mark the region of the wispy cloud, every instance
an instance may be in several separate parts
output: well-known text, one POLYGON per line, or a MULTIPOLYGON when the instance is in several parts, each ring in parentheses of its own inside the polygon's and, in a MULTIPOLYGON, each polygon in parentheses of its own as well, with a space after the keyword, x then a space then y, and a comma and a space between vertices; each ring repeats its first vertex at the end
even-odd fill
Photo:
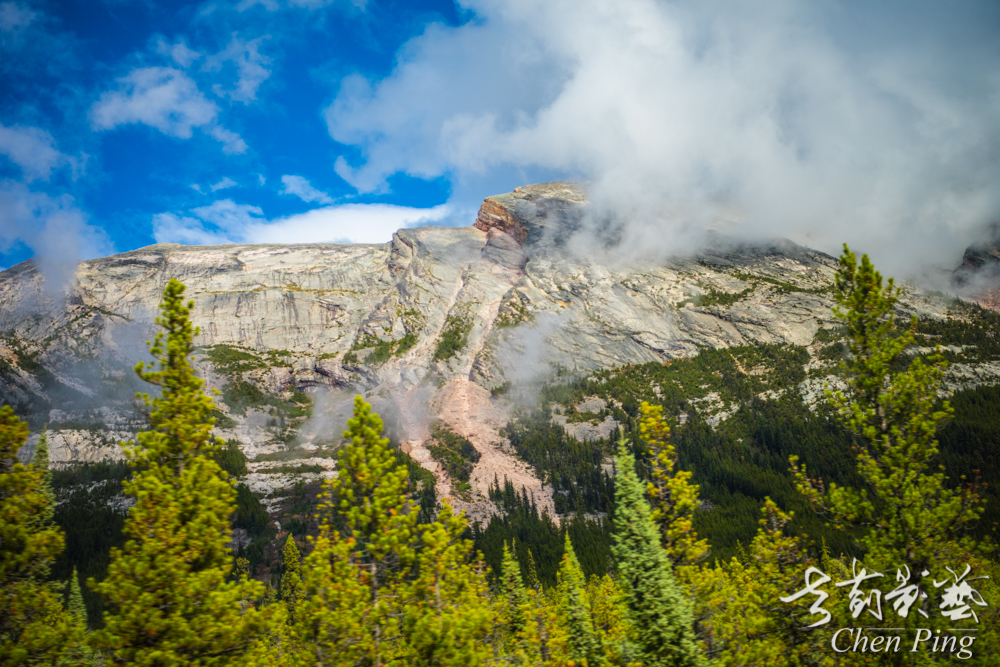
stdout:
POLYGON ((237 186, 238 184, 236 181, 228 177, 223 177, 221 180, 210 186, 210 189, 212 192, 237 186))
POLYGON ((4 2, 0 4, 0 31, 5 32, 17 32, 28 26, 36 17, 37 13, 33 11, 24 5, 16 2, 4 2))
POLYGON ((25 179, 29 182, 36 179, 48 180, 53 170, 65 166, 71 166, 75 173, 82 164, 82 160, 65 154, 57 149, 52 135, 46 131, 35 127, 7 126, 0 124, 0 154, 4 155, 21 168, 25 179))
POLYGON ((77 206, 72 197, 66 196, 54 197, 44 193, 31 191, 25 184, 4 180, 0 186, 0 251, 7 251, 17 242, 25 243, 34 253, 36 262, 45 274, 50 292, 58 293, 72 277, 78 261, 113 253, 113 245, 103 230, 89 223, 85 214, 77 206))
POLYGON ((221 142, 225 153, 244 153, 248 147, 239 135, 219 125, 217 119, 220 111, 217 105, 205 98, 193 80, 184 71, 168 67, 145 67, 136 69, 118 80, 118 89, 103 93, 91 108, 90 117, 95 130, 109 130, 124 124, 137 123, 148 125, 170 136, 188 140, 192 135, 196 127, 221 142))
POLYGON ((228 88, 219 83, 212 85, 212 91, 220 97, 243 103, 248 103, 255 100, 258 88, 271 75, 271 71, 265 67, 271 63, 272 59, 259 53, 259 45, 269 37, 265 36, 250 40, 244 40, 234 34, 231 41, 224 50, 206 59, 203 69, 209 72, 220 72, 231 66, 235 69, 235 80, 232 86, 228 88))
POLYGON ((322 204, 332 204, 334 200, 326 193, 319 190, 312 186, 308 180, 303 177, 295 175, 285 175, 280 178, 284 186, 280 194, 287 194, 296 196, 308 203, 314 202, 322 204))
POLYGON ((330 242, 353 243, 384 243, 390 240, 393 233, 400 228, 420 226, 443 220, 451 210, 445 205, 425 209, 378 204, 352 204, 319 208, 307 212, 273 220, 266 219, 259 207, 242 204, 226 199, 182 213, 169 212, 158 214, 153 219, 154 235, 157 241, 201 245, 211 245, 225 243, 311 243, 330 242))

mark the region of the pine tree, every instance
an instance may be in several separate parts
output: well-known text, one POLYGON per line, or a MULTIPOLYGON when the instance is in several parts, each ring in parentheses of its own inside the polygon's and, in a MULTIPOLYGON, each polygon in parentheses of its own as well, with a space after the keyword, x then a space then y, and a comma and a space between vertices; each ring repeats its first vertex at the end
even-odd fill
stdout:
POLYGON ((40 529, 46 529, 54 525, 55 507, 56 503, 53 482, 52 471, 50 467, 47 429, 43 429, 38 440, 32 462, 32 467, 42 473, 42 480, 39 489, 45 499, 44 505, 35 518, 40 529))
POLYGON ((69 623, 74 629, 78 643, 68 646, 66 651, 60 658, 59 664, 67 667, 80 665, 87 666, 94 665, 96 661, 92 650, 87 643, 86 638, 88 628, 86 608, 83 599, 76 568, 74 568, 68 585, 69 591, 67 609, 69 623))
POLYGON ((0 408, 0 666, 55 662, 68 644, 73 644, 77 639, 67 621, 55 584, 46 583, 53 561, 63 548, 64 535, 51 521, 52 500, 51 486, 46 486, 45 468, 37 463, 27 467, 18 462, 17 453, 27 440, 29 430, 8 405, 0 408))
POLYGON ((376 665, 388 663, 396 657, 400 612, 399 588, 416 559, 416 524, 418 514, 406 494, 408 471, 396 462, 387 439, 381 437, 383 426, 381 419, 359 395, 343 438, 350 440, 338 453, 338 474, 327 485, 321 507, 320 532, 313 551, 305 560, 303 574, 305 593, 299 625, 302 635, 302 650, 313 659, 327 664, 352 665, 365 662, 376 665))
POLYGON ((289 533, 283 551, 283 560, 284 570, 281 581, 281 598, 285 606, 287 615, 287 622, 294 625, 296 616, 295 611, 302 598, 302 581, 300 561, 300 553, 292 535, 289 533))
POLYGON ((435 521, 424 528, 421 537, 421 548, 417 563, 417 576, 401 588, 405 601, 403 610, 401 663, 415 667, 474 667, 485 664, 492 654, 491 648, 484 640, 494 622, 482 565, 474 561, 472 542, 461 537, 467 526, 463 515, 455 516, 446 501, 435 521))
POLYGON ((212 456, 219 444, 211 434, 214 423, 211 412, 215 405, 189 362, 196 330, 188 318, 193 303, 183 303, 184 286, 173 278, 166 288, 157 323, 166 330, 157 334, 149 349, 157 364, 137 364, 136 373, 144 380, 161 388, 160 397, 141 396, 150 413, 150 430, 138 433, 136 445, 124 450, 136 473, 123 487, 136 501, 125 524, 126 544, 123 550, 114 549, 106 581, 88 583, 109 602, 105 628, 93 634, 97 645, 115 660, 145 665, 233 665, 258 632, 262 619, 244 601, 259 597, 264 587, 243 577, 237 582, 226 581, 232 567, 229 544, 229 516, 233 513, 235 493, 212 456))
POLYGON ((690 483, 692 472, 676 470, 677 458, 676 450, 669 441, 670 429, 663 418, 662 406, 650 404, 644 401, 640 406, 640 434, 652 453, 651 479, 646 485, 652 508, 652 519, 660 527, 662 544, 674 568, 686 568, 687 574, 693 576, 693 571, 685 567, 698 563, 707 557, 709 549, 707 540, 699 540, 694 527, 693 516, 699 505, 698 495, 699 487, 690 483))
POLYGON ((521 575, 520 567, 514 555, 514 551, 504 542, 501 569, 500 594, 500 618, 505 627, 505 637, 516 638, 523 630, 527 621, 525 614, 525 607, 529 601, 521 575))
MULTIPOLYGON (((721 667, 749 665, 769 666, 826 665, 831 660, 829 628, 807 629, 814 621, 807 607, 784 604, 779 598, 801 587, 806 568, 817 564, 807 557, 800 538, 786 535, 783 531, 794 515, 782 511, 770 498, 766 498, 758 532, 751 544, 727 564, 701 568, 691 587, 700 605, 709 612, 705 625, 714 661, 721 667)), ((836 576, 846 574, 840 562, 824 561, 824 571, 836 576)), ((824 607, 831 608, 843 598, 844 589, 835 589, 833 598, 824 607)))
POLYGON ((673 667, 703 665, 705 661, 694 637, 692 605, 676 581, 645 497, 645 490, 636 473, 634 456, 627 450, 627 442, 622 437, 616 459, 615 527, 613 551, 620 577, 628 592, 629 613, 643 664, 647 667, 673 667))
POLYGON ((593 666, 601 663, 602 652, 599 639, 595 634, 586 593, 586 583, 570 539, 567 532, 563 558, 558 572, 559 611, 562 623, 567 635, 567 657, 576 664, 593 666))
POLYGON ((836 276, 836 317, 845 325, 851 353, 843 368, 848 391, 826 393, 844 426, 857 438, 856 457, 858 472, 867 485, 861 490, 810 479, 796 457, 790 457, 798 487, 816 507, 842 528, 863 532, 860 543, 867 552, 866 561, 873 567, 906 569, 922 591, 934 591, 931 580, 947 575, 942 565, 958 566, 972 557, 977 548, 965 534, 981 515, 982 502, 973 489, 952 489, 937 464, 938 442, 935 433, 953 411, 946 400, 939 400, 946 363, 938 353, 909 361, 908 348, 913 344, 917 321, 913 316, 909 328, 899 331, 894 317, 900 291, 890 277, 886 285, 865 254, 859 262, 845 244, 836 276))

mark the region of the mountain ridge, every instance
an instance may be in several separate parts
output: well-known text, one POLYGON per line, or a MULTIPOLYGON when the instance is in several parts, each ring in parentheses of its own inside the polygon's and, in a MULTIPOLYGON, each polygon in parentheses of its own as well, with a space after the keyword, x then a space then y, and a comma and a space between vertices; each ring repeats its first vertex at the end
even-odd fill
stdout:
MULTIPOLYGON (((147 357, 144 342, 150 339, 161 291, 171 277, 183 281, 194 304, 191 319, 201 327, 198 364, 210 387, 221 390, 219 435, 238 440, 251 461, 248 481, 256 491, 269 492, 291 483, 295 473, 267 473, 292 462, 324 469, 304 476, 332 475, 331 449, 345 420, 350 396, 359 391, 392 420, 404 451, 436 475, 441 491, 475 516, 488 512, 487 489, 494 479, 508 477, 551 508, 551 491, 512 451, 501 430, 511 417, 515 402, 504 397, 505 387, 529 385, 552 372, 580 376, 598 370, 692 357, 701 350, 765 344, 809 347, 821 330, 833 328, 831 283, 837 260, 828 255, 784 241, 756 245, 728 243, 690 257, 631 264, 568 253, 565 242, 580 226, 588 199, 577 183, 557 182, 527 186, 486 199, 473 226, 400 229, 387 244, 336 244, 185 246, 165 243, 80 263, 64 303, 52 298, 34 266, 18 265, 0 275, 0 401, 13 403, 39 423, 105 425, 101 428, 63 428, 52 433, 52 458, 57 463, 119 456, 115 441, 130 438, 142 422, 129 401, 131 365, 147 357), (457 483, 431 454, 431 423, 438 419, 482 454, 467 483, 457 483), (282 426, 300 392, 314 396, 314 415, 282 426), (240 408, 237 403, 253 399, 265 402, 240 408)), ((899 313, 936 321, 949 318, 949 300, 905 285, 899 313)))

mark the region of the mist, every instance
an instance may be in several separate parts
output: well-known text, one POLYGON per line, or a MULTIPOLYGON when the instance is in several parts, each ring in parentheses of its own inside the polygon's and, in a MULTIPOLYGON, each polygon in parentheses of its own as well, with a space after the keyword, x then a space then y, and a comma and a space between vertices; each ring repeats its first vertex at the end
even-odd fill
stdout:
POLYGON ((555 174, 589 179, 594 219, 615 218, 622 226, 621 251, 669 254, 691 248, 707 228, 746 239, 782 237, 836 255, 843 242, 870 254, 883 271, 907 278, 932 265, 958 265, 962 250, 1000 215, 1000 50, 1000 6, 993 3, 692 2, 565 0, 466 0, 460 4, 480 18, 458 27, 433 25, 401 49, 392 75, 374 83, 357 74, 346 78, 325 116, 332 139, 361 148, 359 162, 336 161, 337 173, 363 193, 384 190, 389 177, 400 172, 423 178, 449 176, 455 185, 452 207, 463 211, 492 187, 498 192, 555 174))

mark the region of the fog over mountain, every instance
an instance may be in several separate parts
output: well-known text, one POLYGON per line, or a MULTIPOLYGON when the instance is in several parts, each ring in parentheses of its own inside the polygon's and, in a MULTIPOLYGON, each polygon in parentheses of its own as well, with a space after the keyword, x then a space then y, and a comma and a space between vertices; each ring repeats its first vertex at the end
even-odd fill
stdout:
POLYGON ((332 138, 362 148, 361 160, 337 160, 337 173, 363 192, 385 189, 387 177, 400 172, 426 178, 452 173, 460 212, 478 204, 484 185, 506 171, 533 170, 590 178, 595 219, 615 218, 626 224, 622 239, 626 253, 665 254, 695 247, 706 227, 753 239, 780 236, 835 254, 844 241, 871 253, 891 274, 914 275, 930 265, 955 264, 983 226, 1000 218, 1000 95, 1000 43, 994 38, 1000 22, 996 4, 975 3, 958 7, 925 2, 861 4, 826 2, 552 2, 469 0, 461 4, 482 19, 456 28, 434 25, 400 51, 393 75, 375 82, 358 75, 345 79, 326 116, 332 138))

